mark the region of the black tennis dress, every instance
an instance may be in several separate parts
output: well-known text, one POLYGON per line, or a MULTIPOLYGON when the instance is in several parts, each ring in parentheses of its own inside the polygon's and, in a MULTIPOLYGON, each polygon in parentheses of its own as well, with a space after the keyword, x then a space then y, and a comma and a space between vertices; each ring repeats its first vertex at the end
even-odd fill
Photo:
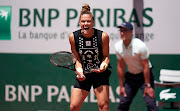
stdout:
MULTIPOLYGON (((81 30, 81 29, 74 32, 73 31, 75 43, 77 53, 78 52, 79 52, 80 60, 81 58, 82 66, 83 70, 88 72, 93 68, 99 68, 103 58, 102 47, 102 31, 99 30, 94 28, 94 34, 92 37, 88 38, 86 38, 82 35, 81 30)), ((89 91, 92 85, 93 85, 94 88, 96 88, 102 85, 109 85, 109 77, 111 73, 111 72, 107 67, 106 71, 105 71, 101 73, 94 73, 85 74, 86 78, 84 81, 80 81, 76 80, 75 87, 78 88, 83 89, 89 91)))

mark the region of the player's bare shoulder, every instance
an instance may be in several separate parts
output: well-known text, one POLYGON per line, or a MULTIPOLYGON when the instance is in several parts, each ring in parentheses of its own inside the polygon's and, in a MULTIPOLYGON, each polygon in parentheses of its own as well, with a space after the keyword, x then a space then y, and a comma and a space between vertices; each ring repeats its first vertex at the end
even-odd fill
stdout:
POLYGON ((69 36, 69 42, 71 42, 69 43, 74 42, 74 34, 72 32, 69 36))
POLYGON ((108 41, 109 43, 109 36, 106 32, 102 32, 102 41, 108 41))

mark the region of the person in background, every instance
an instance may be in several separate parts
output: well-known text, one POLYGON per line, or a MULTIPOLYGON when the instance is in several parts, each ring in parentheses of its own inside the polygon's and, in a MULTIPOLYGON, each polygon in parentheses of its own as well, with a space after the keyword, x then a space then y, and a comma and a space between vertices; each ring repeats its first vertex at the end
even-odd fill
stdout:
POLYGON ((118 107, 118 111, 128 111, 131 103, 132 103, 132 101, 139 89, 141 89, 143 93, 144 100, 148 109, 148 111, 158 111, 155 100, 154 81, 154 76, 152 70, 152 66, 149 60, 149 52, 147 47, 145 43, 139 39, 133 37, 133 27, 131 23, 127 22, 123 22, 122 24, 117 27, 118 29, 119 27, 120 31, 121 40, 119 41, 115 44, 115 48, 117 60, 117 71, 119 79, 120 91, 120 102, 118 107), (127 67, 127 73, 126 71, 125 73, 126 69, 127 67))
POLYGON ((96 97, 97 98, 99 111, 109 111, 109 78, 111 74, 111 72, 108 68, 109 62, 110 62, 109 51, 109 38, 108 34, 100 30, 93 28, 94 24, 95 23, 93 14, 90 12, 90 8, 88 4, 83 4, 79 22, 81 29, 77 30, 70 34, 69 39, 70 44, 72 53, 77 57, 77 61, 75 66, 76 70, 75 72, 76 74, 80 74, 82 76, 77 76, 74 87, 71 94, 70 105, 70 111, 80 111, 82 105, 84 100, 88 95, 91 88, 91 86, 93 86, 96 97), (90 73, 84 74, 85 71, 90 73))

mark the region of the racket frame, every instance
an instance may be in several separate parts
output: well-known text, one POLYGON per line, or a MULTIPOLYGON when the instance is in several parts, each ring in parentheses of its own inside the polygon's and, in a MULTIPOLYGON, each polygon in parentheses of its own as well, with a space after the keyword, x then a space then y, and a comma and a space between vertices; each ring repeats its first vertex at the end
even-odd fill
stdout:
MULTIPOLYGON (((75 64, 76 64, 77 59, 76 56, 72 53, 67 51, 58 51, 58 52, 56 52, 50 55, 49 59, 50 59, 50 61, 54 65, 59 67, 70 69, 70 70, 78 72, 79 74, 78 75, 80 75, 80 73, 75 69, 75 64), (70 65, 67 65, 67 66, 62 66, 55 63, 51 59, 55 55, 59 53, 67 53, 67 54, 71 54, 73 56, 73 59, 75 59, 75 62, 73 62, 73 64, 70 65), (72 66, 74 66, 74 68, 71 68, 72 66)), ((90 72, 83 71, 84 74, 92 73, 90 72)), ((74 60, 73 60, 74 61, 74 60)), ((93 71, 92 72, 93 72, 93 71)))
MULTIPOLYGON (((76 69, 75 68, 71 68, 73 66, 75 67, 75 64, 76 64, 77 59, 76 56, 72 53, 67 51, 59 51, 59 52, 56 52, 50 55, 49 59, 50 59, 50 61, 54 65, 59 67, 66 68, 72 70, 72 71, 76 71, 76 69), (66 53, 69 54, 73 56, 73 59, 75 59, 75 62, 73 62, 73 64, 70 65, 67 65, 67 66, 62 66, 55 63, 51 59, 53 56, 59 53, 66 53)), ((74 60, 73 61, 74 61, 74 60)))

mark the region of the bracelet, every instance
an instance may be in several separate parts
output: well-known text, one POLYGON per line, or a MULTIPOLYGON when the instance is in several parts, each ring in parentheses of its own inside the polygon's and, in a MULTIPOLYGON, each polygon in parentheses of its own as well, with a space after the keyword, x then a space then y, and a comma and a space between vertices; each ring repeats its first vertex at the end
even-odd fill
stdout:
POLYGON ((103 62, 102 64, 101 62, 100 68, 105 68, 105 70, 108 66, 108 64, 103 62))

